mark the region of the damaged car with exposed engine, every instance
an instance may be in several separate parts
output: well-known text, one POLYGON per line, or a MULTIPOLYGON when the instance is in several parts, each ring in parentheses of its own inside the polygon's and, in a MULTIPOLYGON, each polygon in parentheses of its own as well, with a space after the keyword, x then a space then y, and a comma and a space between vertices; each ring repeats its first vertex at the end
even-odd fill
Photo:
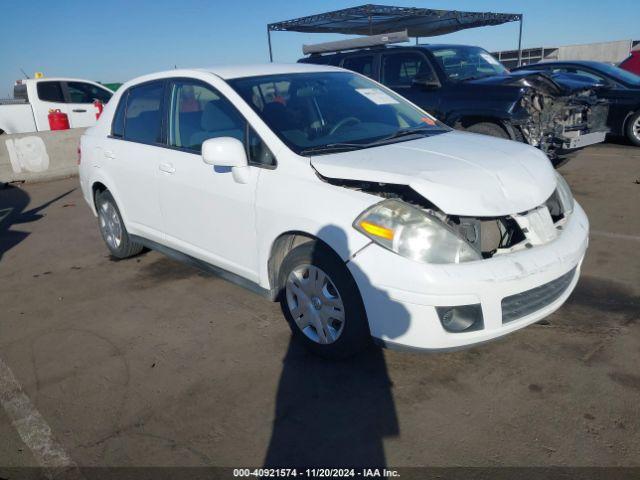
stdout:
POLYGON ((457 349, 496 339, 543 319, 562 306, 576 286, 588 244, 589 221, 566 183, 541 150, 518 142, 453 130, 390 89, 360 74, 329 65, 263 65, 176 70, 149 75, 127 82, 114 95, 96 125, 84 132, 78 153, 81 189, 111 256, 122 259, 135 256, 148 247, 220 275, 280 303, 295 338, 320 355, 333 358, 350 356, 374 342, 388 347, 427 350, 457 349))
MULTIPOLYGON (((340 66, 365 75, 387 86, 430 113, 446 124, 454 128, 523 142, 541 149, 554 161, 587 146, 604 141, 607 131, 608 101, 598 98, 593 86, 561 74, 552 75, 536 72, 510 72, 488 52, 480 47, 459 45, 373 46, 349 50, 336 52, 319 44, 315 46, 305 46, 305 51, 312 54, 299 62, 340 66)), ((343 49, 346 42, 339 42, 343 49)))

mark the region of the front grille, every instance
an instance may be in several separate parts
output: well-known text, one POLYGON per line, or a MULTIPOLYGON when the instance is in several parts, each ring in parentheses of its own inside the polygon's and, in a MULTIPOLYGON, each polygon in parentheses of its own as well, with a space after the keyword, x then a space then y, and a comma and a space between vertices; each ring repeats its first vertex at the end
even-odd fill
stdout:
POLYGON ((560 277, 548 283, 526 291, 506 297, 502 299, 502 323, 504 324, 524 317, 536 311, 541 309, 557 300, 567 289, 574 277, 576 269, 575 266, 572 270, 560 277))

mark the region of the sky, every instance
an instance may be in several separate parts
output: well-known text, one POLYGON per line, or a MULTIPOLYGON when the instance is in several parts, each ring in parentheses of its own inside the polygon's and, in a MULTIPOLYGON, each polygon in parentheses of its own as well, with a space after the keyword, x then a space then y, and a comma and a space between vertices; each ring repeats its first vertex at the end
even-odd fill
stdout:
MULTIPOLYGON (((268 61, 267 23, 364 4, 366 0, 345 1, 275 0, 109 0, 102 2, 87 0, 36 0, 24 1, 0 0, 0 98, 9 96, 15 80, 22 77, 20 67, 31 77, 37 70, 48 76, 64 76, 84 78, 105 82, 122 82, 142 74, 179 67, 204 67, 218 64, 259 63, 268 61)), ((518 13, 524 13, 523 47, 551 46, 628 39, 640 39, 640 26, 636 0, 603 1, 599 0, 538 0, 523 2, 501 0, 399 0, 395 1, 369 0, 375 3, 399 6, 518 13)), ((433 39, 433 43, 441 42, 479 45, 491 51, 517 48, 518 23, 467 30, 433 39)), ((349 37, 337 35, 302 34, 286 32, 273 32, 272 39, 275 62, 294 62, 302 56, 302 43, 316 43, 349 37)))

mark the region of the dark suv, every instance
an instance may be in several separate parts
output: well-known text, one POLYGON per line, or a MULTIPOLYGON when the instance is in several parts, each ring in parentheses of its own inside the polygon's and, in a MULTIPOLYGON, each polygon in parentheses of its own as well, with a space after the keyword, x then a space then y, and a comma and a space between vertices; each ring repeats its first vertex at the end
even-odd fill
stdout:
POLYGON ((479 47, 452 45, 419 45, 410 47, 382 47, 327 54, 314 54, 298 62, 335 65, 361 73, 386 85, 452 127, 524 142, 544 150, 552 159, 585 146, 603 141, 606 133, 607 102, 598 99, 593 93, 594 85, 559 75, 548 75, 529 72, 511 73, 486 51, 479 47))

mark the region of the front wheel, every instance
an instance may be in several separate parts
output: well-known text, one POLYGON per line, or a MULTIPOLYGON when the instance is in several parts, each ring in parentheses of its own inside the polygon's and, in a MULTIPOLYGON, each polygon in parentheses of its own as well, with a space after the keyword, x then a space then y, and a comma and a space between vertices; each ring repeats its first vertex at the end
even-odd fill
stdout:
POLYGON ((106 244, 112 256, 121 259, 127 258, 138 254, 143 250, 143 246, 131 239, 126 229, 118 208, 112 195, 107 191, 103 191, 96 194, 96 206, 98 214, 99 226, 102 237, 106 244))
POLYGON ((626 135, 628 139, 632 144, 636 146, 640 146, 640 112, 636 112, 627 122, 626 131, 626 135))
POLYGON ((316 354, 329 358, 344 358, 354 355, 372 343, 365 311, 356 283, 345 265, 336 254, 319 242, 309 242, 295 248, 284 258, 279 277, 282 294, 281 302, 283 311, 295 338, 316 354))
POLYGON ((494 123, 488 122, 482 122, 471 125, 464 130, 469 132, 487 135, 499 138, 510 139, 508 133, 499 125, 494 123))

